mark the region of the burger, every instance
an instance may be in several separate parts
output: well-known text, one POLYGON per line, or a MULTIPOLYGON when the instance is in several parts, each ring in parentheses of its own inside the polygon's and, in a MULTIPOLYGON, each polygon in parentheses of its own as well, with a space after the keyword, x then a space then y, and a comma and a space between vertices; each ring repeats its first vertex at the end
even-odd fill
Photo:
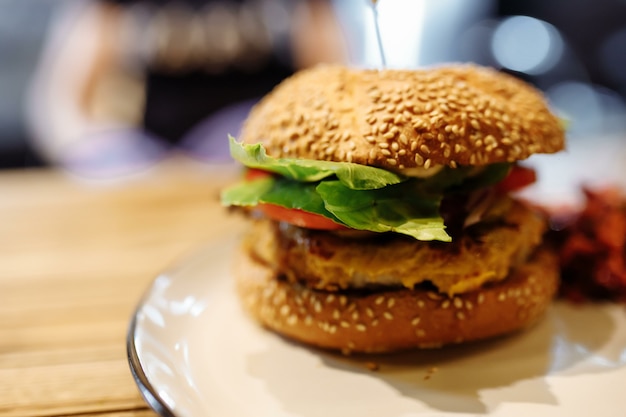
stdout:
POLYGON ((557 290, 559 273, 557 257, 541 243, 547 225, 543 215, 512 195, 535 180, 534 172, 518 163, 535 153, 554 153, 564 148, 564 132, 560 120, 551 113, 540 92, 518 79, 495 70, 471 65, 453 65, 423 70, 357 69, 340 66, 319 66, 299 72, 282 82, 253 108, 237 139, 230 138, 231 155, 246 167, 244 178, 221 193, 222 204, 245 213, 251 221, 234 264, 237 291, 247 312, 267 328, 298 342, 344 352, 385 352, 415 348, 429 348, 498 336, 525 328, 540 319, 557 290))

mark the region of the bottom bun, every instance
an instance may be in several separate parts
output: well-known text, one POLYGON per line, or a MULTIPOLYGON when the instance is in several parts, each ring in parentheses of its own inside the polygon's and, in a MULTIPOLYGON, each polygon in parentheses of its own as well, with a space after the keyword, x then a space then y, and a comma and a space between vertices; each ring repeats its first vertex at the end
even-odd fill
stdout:
POLYGON ((512 332, 533 324, 547 308, 556 292, 559 278, 557 258, 549 251, 540 248, 528 262, 515 270, 502 282, 486 286, 479 290, 449 298, 433 291, 401 288, 369 292, 357 291, 329 292, 314 290, 280 279, 272 269, 256 259, 247 251, 240 251, 235 262, 235 272, 238 292, 247 311, 266 327, 289 338, 319 347, 349 352, 385 352, 415 348, 430 348, 488 338, 512 332))

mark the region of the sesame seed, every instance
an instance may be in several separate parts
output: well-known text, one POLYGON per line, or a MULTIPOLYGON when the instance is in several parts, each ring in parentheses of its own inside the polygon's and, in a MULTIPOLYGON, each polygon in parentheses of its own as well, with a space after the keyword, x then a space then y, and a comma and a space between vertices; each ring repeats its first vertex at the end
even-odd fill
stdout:
POLYGON ((382 316, 388 320, 393 320, 394 316, 389 312, 385 311, 382 316))
POLYGON ((387 140, 393 139, 395 136, 397 134, 392 131, 389 131, 383 135, 383 138, 387 140))
POLYGON ((356 330, 360 332, 365 332, 366 330, 366 326, 364 325, 365 324, 359 323, 355 325, 356 330))
POLYGON ((420 317, 416 317, 411 321, 411 325, 413 326, 417 326, 419 323, 421 319, 420 317))
POLYGON ((373 321, 372 319, 371 325, 374 327, 378 326, 379 322, 379 320, 378 319, 374 319, 373 321))
POLYGON ((377 305, 379 305, 383 303, 385 299, 385 297, 384 296, 380 296, 376 298, 375 303, 377 305))
POLYGON ((345 328, 349 328, 350 326, 349 322, 345 321, 341 321, 340 324, 341 327, 345 328))
POLYGON ((462 320, 464 320, 466 318, 465 314, 461 311, 457 311, 456 314, 457 319, 462 320))
POLYGON ((326 303, 330 304, 331 303, 334 301, 335 297, 333 294, 329 294, 326 298, 326 303))
POLYGON ((338 319, 340 318, 340 314, 339 310, 335 309, 334 311, 333 309, 333 318, 337 320, 338 319))
POLYGON ((392 308, 395 304, 395 299, 393 298, 389 298, 387 302, 387 306, 388 308, 392 308))
POLYGON ((497 301, 502 301, 506 300, 506 293, 503 292, 499 294, 497 298, 499 300, 497 301))
POLYGON ((441 304, 441 308, 443 309, 447 309, 450 305, 450 301, 451 300, 448 299, 444 300, 441 304))
POLYGON ((432 300, 440 300, 442 297, 438 294, 434 292, 430 291, 428 292, 427 293, 427 297, 432 300))
POLYGON ((388 158, 386 161, 388 164, 393 166, 397 165, 397 160, 393 158, 388 158))
POLYGON ((307 315, 304 320, 305 325, 309 326, 312 325, 313 321, 313 318, 309 315, 307 315))
POLYGON ((418 299, 417 304, 419 308, 424 308, 425 306, 425 302, 423 300, 419 300, 418 299))
POLYGON ((287 324, 291 326, 295 325, 297 323, 298 319, 299 318, 295 315, 290 315, 287 320, 287 324))
POLYGON ((317 300, 314 304, 314 308, 315 312, 320 313, 322 310, 322 306, 320 302, 318 301, 317 300))
POLYGON ((368 317, 372 318, 374 317, 374 313, 372 309, 368 307, 367 307, 365 311, 368 317))
POLYGON ((341 306, 345 306, 347 303, 347 297, 342 295, 342 296, 339 297, 339 301, 341 306))
POLYGON ((282 306, 279 311, 282 316, 287 316, 290 312, 290 307, 286 304, 282 306))
POLYGON ((357 310, 353 311, 353 312, 351 316, 354 321, 358 320, 360 315, 359 316, 359 312, 357 310))
POLYGON ((460 298, 456 297, 453 300, 454 307, 458 309, 462 308, 463 306, 463 302, 460 298))

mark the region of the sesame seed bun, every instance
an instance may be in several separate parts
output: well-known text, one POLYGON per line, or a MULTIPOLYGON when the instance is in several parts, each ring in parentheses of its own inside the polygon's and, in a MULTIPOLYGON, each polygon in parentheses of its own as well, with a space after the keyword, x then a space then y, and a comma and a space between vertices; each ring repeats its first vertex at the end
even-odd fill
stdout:
POLYGON ((532 325, 547 308, 556 291, 558 283, 558 261, 552 252, 540 248, 526 263, 512 271, 507 280, 450 298, 432 291, 391 288, 377 292, 348 291, 336 293, 314 290, 280 279, 273 268, 255 258, 249 251, 240 251, 235 263, 235 273, 239 294, 247 311, 265 326, 289 338, 312 345, 344 352, 385 352, 416 348, 434 348, 449 344, 466 342, 506 334, 532 325))
POLYGON ((364 70, 335 66, 320 66, 300 72, 283 82, 255 106, 241 132, 240 139, 246 143, 263 143, 269 154, 275 157, 292 157, 355 163, 395 170, 436 166, 481 165, 499 162, 512 162, 524 159, 535 153, 552 153, 564 149, 564 132, 560 122, 550 111, 541 94, 529 85, 511 76, 490 69, 467 65, 424 70, 364 70))

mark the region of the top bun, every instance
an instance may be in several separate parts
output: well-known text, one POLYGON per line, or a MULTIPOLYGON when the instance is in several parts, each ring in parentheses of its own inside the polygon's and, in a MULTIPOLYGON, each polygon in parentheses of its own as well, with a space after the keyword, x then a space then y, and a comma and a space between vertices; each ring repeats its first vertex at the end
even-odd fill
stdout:
POLYGON ((521 80, 494 70, 470 65, 459 65, 426 70, 368 70, 334 66, 318 66, 298 73, 284 81, 255 106, 242 130, 240 139, 246 143, 262 143, 272 157, 291 157, 363 164, 395 171, 410 168, 428 168, 440 165, 457 166, 477 166, 499 162, 512 162, 526 158, 535 153, 554 153, 564 148, 564 131, 558 118, 553 115, 539 92, 521 80))

